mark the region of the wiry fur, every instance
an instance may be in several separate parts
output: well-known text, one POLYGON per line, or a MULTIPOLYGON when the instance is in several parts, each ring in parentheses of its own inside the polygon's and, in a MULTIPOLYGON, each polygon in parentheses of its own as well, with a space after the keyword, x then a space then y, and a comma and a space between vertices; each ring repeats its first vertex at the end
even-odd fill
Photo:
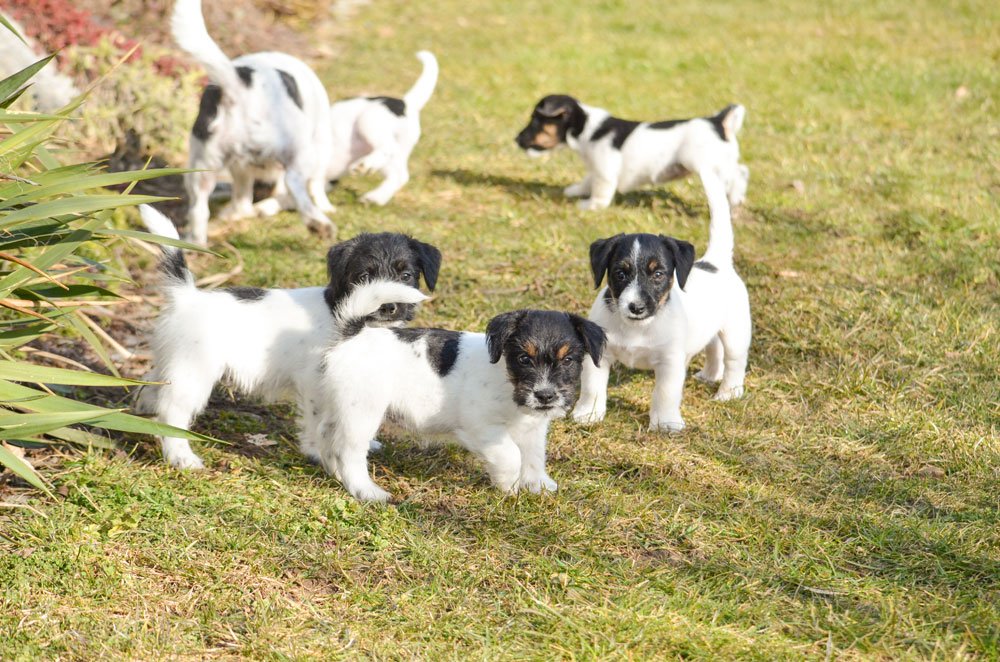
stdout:
POLYGON ((587 174, 583 180, 564 189, 565 196, 583 198, 578 205, 584 210, 604 209, 610 205, 616 192, 625 193, 649 184, 657 184, 694 173, 700 177, 707 196, 712 218, 730 215, 730 208, 744 201, 750 169, 740 163, 737 136, 746 115, 742 105, 730 105, 712 117, 656 122, 635 122, 613 117, 606 110, 586 105, 567 95, 549 95, 537 104, 527 125, 516 138, 517 144, 532 155, 566 144, 579 153, 585 163, 587 174))
POLYGON ((545 311, 518 311, 501 315, 490 322, 486 334, 453 332, 436 329, 383 329, 363 325, 364 315, 388 303, 414 302, 423 297, 417 291, 406 292, 396 283, 372 283, 355 289, 338 310, 336 325, 339 335, 326 355, 322 381, 324 412, 319 419, 320 459, 327 472, 337 477, 351 494, 361 501, 386 501, 390 495, 372 481, 366 462, 369 443, 386 417, 412 431, 429 435, 447 434, 482 459, 494 484, 503 491, 554 491, 557 486, 545 470, 546 437, 550 419, 564 414, 573 403, 582 363, 587 355, 597 364, 604 344, 604 332, 596 325, 576 315, 545 311), (450 350, 434 351, 450 343, 450 350), (448 361, 440 358, 447 351, 448 361))
POLYGON ((605 417, 609 371, 614 363, 655 371, 655 383, 650 414, 650 428, 656 430, 679 431, 685 427, 680 408, 688 363, 694 355, 705 349, 705 365, 696 378, 711 383, 721 382, 715 398, 724 401, 742 396, 744 389, 744 378, 751 337, 751 318, 747 289, 732 265, 733 235, 728 216, 711 219, 709 246, 701 260, 695 263, 693 246, 686 242, 651 234, 619 235, 592 243, 591 260, 595 284, 599 287, 606 273, 608 282, 595 301, 588 317, 606 330, 609 344, 599 367, 584 366, 580 398, 572 414, 578 422, 598 422, 605 417))
MULTIPOLYGON (((164 245, 162 266, 166 304, 158 319, 153 338, 154 370, 148 379, 167 383, 143 389, 135 408, 143 413, 155 413, 160 421, 186 429, 205 406, 215 384, 223 378, 241 393, 258 395, 268 400, 292 400, 298 404, 302 421, 301 449, 306 455, 316 459, 316 443, 308 432, 313 431, 320 363, 335 328, 329 305, 338 305, 358 284, 372 279, 391 279, 405 283, 407 291, 415 291, 421 273, 431 290, 436 279, 441 255, 434 247, 394 233, 359 236, 332 247, 329 256, 331 283, 326 287, 257 290, 253 288, 208 291, 196 288, 180 249, 164 245)), ((185 439, 165 436, 161 441, 165 461, 178 468, 200 468, 204 465, 185 439)), ((399 327, 413 317, 412 309, 394 307, 372 311, 365 323, 399 327)), ((151 232, 170 238, 178 238, 172 223, 151 207, 141 206, 142 218, 151 232)))
MULTIPOLYGON (((402 99, 387 97, 358 97, 335 102, 330 109, 330 122, 333 140, 326 176, 327 180, 337 180, 352 172, 375 172, 385 177, 380 185, 362 196, 362 201, 384 206, 409 180, 408 160, 421 135, 420 112, 429 100, 436 85, 439 68, 436 58, 429 51, 420 51, 416 55, 423 65, 423 71, 418 79, 402 99)), ((281 210, 294 208, 295 202, 280 183, 272 197, 257 203, 256 208, 262 215, 271 215, 281 210)))
POLYGON ((305 63, 287 54, 274 52, 255 53, 229 60, 208 33, 201 10, 201 0, 178 0, 172 18, 172 32, 179 46, 193 56, 206 69, 210 82, 203 95, 199 115, 191 132, 189 166, 202 172, 187 173, 185 180, 189 201, 188 240, 203 246, 207 244, 208 200, 221 169, 228 169, 232 177, 232 198, 219 217, 234 219, 254 215, 252 192, 255 173, 280 166, 284 173, 283 186, 289 193, 309 229, 325 237, 335 235, 335 228, 325 214, 334 210, 325 193, 326 173, 332 146, 329 98, 318 77, 305 63))

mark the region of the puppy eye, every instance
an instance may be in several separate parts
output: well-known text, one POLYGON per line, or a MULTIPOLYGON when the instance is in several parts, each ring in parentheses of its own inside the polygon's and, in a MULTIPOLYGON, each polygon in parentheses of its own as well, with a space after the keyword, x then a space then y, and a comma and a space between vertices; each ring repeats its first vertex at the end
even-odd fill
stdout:
POLYGON ((567 356, 562 359, 562 364, 565 365, 570 365, 574 362, 574 358, 571 356, 567 356))
POLYGON ((405 281, 409 281, 414 279, 414 275, 411 271, 405 271, 401 274, 401 278, 405 281))
POLYGON ((622 282, 626 281, 628 278, 628 272, 620 269, 615 272, 615 277, 617 281, 622 282))
POLYGON ((666 276, 666 272, 662 270, 656 270, 652 275, 652 279, 659 281, 664 279, 666 276))
POLYGON ((517 358, 518 363, 523 366, 529 366, 532 362, 531 357, 526 354, 520 354, 517 358))

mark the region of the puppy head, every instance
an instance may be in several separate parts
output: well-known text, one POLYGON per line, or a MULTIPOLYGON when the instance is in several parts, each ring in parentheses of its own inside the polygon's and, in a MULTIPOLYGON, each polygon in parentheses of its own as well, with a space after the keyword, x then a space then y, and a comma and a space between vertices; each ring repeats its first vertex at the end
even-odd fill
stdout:
POLYGON ((530 154, 543 152, 557 147, 566 142, 567 133, 575 137, 582 132, 586 117, 578 101, 572 97, 565 95, 550 95, 543 98, 534 109, 528 124, 516 137, 516 144, 530 154))
POLYGON ((590 257, 595 287, 600 287, 602 280, 607 276, 607 290, 605 298, 610 309, 617 310, 622 319, 628 322, 644 322, 651 319, 668 300, 675 275, 679 285, 683 290, 694 261, 694 247, 690 243, 661 235, 643 234, 620 234, 609 238, 597 240, 590 247, 590 257))
MULTIPOLYGON (((331 312, 355 286, 374 280, 386 280, 399 282, 417 288, 421 274, 430 292, 435 288, 441 262, 441 253, 437 248, 399 233, 363 233, 349 240, 336 244, 328 251, 327 262, 329 282, 323 295, 331 312)), ((416 304, 385 304, 373 316, 368 322, 386 326, 399 326, 414 319, 416 304)))
POLYGON ((575 401, 583 361, 588 358, 598 365, 606 343, 605 333, 599 325, 577 315, 552 311, 523 310, 500 314, 487 325, 486 340, 491 363, 496 363, 504 356, 509 380, 513 387, 513 400, 518 406, 553 417, 563 415, 575 401))

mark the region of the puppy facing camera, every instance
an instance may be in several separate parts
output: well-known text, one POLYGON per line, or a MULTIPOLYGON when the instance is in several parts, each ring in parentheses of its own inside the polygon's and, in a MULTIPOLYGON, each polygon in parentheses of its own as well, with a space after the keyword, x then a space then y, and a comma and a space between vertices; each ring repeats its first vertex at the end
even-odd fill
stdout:
POLYGON ((598 367, 584 365, 581 395, 573 412, 574 419, 585 424, 603 420, 606 413, 608 380, 611 366, 617 362, 632 368, 655 371, 655 382, 650 413, 650 429, 677 432, 685 427, 680 408, 687 367, 693 356, 705 350, 705 365, 696 378, 709 383, 719 383, 716 400, 739 398, 744 392, 744 378, 752 331, 748 291, 732 265, 733 235, 728 217, 711 221, 709 247, 697 262, 692 244, 659 234, 622 234, 593 242, 590 248, 591 269, 596 287, 607 280, 591 309, 589 319, 606 329, 608 340, 607 349, 598 367))
POLYGON ((729 212, 731 207, 741 204, 745 197, 750 170, 740 163, 737 136, 745 117, 745 107, 732 104, 710 117, 652 122, 630 121, 611 116, 608 111, 586 105, 566 94, 548 95, 536 104, 528 123, 514 140, 530 156, 536 156, 565 145, 579 153, 586 165, 587 173, 583 180, 563 189, 567 197, 580 198, 579 207, 588 210, 604 209, 610 205, 616 192, 625 193, 647 185, 660 183, 694 174, 699 176, 705 189, 712 217, 729 212))
POLYGON ((425 297, 419 291, 399 283, 373 282, 354 289, 335 312, 336 339, 324 358, 322 408, 317 431, 309 436, 320 441, 319 458, 326 471, 337 478, 354 497, 362 501, 387 501, 390 495, 373 481, 366 466, 370 442, 387 419, 409 431, 430 436, 447 435, 482 460, 494 486, 505 492, 527 491, 537 493, 558 488, 546 471, 547 432, 551 419, 564 416, 574 402, 583 364, 599 365, 605 344, 605 332, 595 323, 565 312, 522 310, 501 314, 490 321, 484 334, 428 328, 380 328, 367 324, 366 318, 386 304, 414 305, 425 297))

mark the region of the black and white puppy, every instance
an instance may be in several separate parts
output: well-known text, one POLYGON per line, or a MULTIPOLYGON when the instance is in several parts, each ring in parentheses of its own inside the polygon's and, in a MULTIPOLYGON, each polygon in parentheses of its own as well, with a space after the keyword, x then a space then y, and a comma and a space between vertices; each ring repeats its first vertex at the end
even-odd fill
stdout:
POLYGON ((201 98, 199 112, 190 136, 189 168, 199 171, 184 175, 189 202, 187 239, 196 244, 206 246, 210 195, 214 188, 219 170, 228 169, 232 179, 232 199, 219 215, 223 218, 236 219, 255 215, 252 198, 255 174, 262 170, 270 171, 279 165, 284 172, 283 185, 295 202, 307 227, 323 237, 332 237, 336 229, 325 214, 334 210, 325 193, 326 173, 332 146, 332 135, 329 116, 330 103, 325 89, 315 73, 303 62, 287 54, 275 52, 254 53, 230 60, 208 34, 201 9, 201 0, 177 0, 172 19, 172 31, 176 42, 205 68, 210 81, 201 98))
MULTIPOLYGON (((301 452, 317 460, 315 440, 308 435, 316 428, 314 421, 320 364, 335 330, 332 312, 358 285, 373 280, 392 280, 414 289, 422 275, 429 290, 434 291, 442 256, 436 247, 397 233, 363 234, 331 247, 327 255, 329 283, 325 288, 265 289, 242 287, 205 291, 197 288, 180 249, 163 245, 162 268, 167 306, 159 317, 153 337, 154 369, 147 379, 167 383, 142 389, 136 408, 142 413, 156 413, 158 420, 185 429, 207 404, 214 385, 224 378, 242 393, 257 395, 269 400, 292 400, 298 404, 302 421, 301 452)), ((203 463, 184 438, 164 437, 161 442, 164 459, 175 468, 202 469, 203 463)), ((365 316, 365 323, 380 326, 402 326, 414 317, 415 305, 388 303, 365 316)), ((145 204, 140 209, 145 224, 152 233, 176 239, 177 234, 170 220, 145 204)))
POLYGON ((696 173, 701 179, 713 218, 744 201, 750 169, 740 163, 737 136, 746 115, 742 105, 729 105, 713 117, 653 122, 638 122, 613 117, 605 110, 585 105, 568 95, 551 95, 543 98, 534 109, 528 124, 516 137, 517 144, 533 156, 565 144, 578 152, 585 163, 587 174, 583 180, 564 189, 565 196, 586 198, 579 203, 580 208, 591 210, 608 208, 616 192, 625 193, 649 184, 656 184, 696 173))
MULTIPOLYGON (((362 196, 362 201, 384 206, 409 180, 408 160, 421 135, 420 112, 429 100, 436 86, 439 68, 436 58, 429 51, 421 51, 416 54, 423 64, 423 71, 412 87, 401 99, 387 96, 351 98, 333 103, 330 109, 330 119, 333 141, 326 176, 328 180, 338 180, 351 172, 373 172, 383 176, 382 184, 362 196)), ((256 203, 255 208, 262 215, 272 215, 284 209, 294 209, 295 202, 279 179, 272 197, 256 203)))
POLYGON ((595 365, 600 361, 605 341, 603 329, 584 318, 562 312, 523 310, 501 314, 489 321, 485 335, 436 329, 378 329, 364 323, 370 313, 389 303, 416 303, 426 298, 418 290, 395 283, 382 282, 355 288, 336 312, 338 338, 327 353, 323 379, 325 412, 315 437, 320 440, 320 459, 327 472, 337 477, 354 497, 362 501, 386 501, 390 495, 371 480, 366 461, 370 441, 387 418, 408 430, 429 435, 447 434, 483 460, 494 485, 507 492, 555 490, 558 486, 546 473, 546 439, 550 420, 563 416, 575 400, 582 365, 588 357, 595 365))
POLYGON ((599 367, 584 366, 580 398, 572 414, 575 420, 586 423, 603 420, 606 412, 607 389, 610 367, 615 363, 656 372, 650 417, 650 429, 678 432, 685 426, 680 409, 687 366, 693 356, 705 349, 705 365, 696 377, 705 382, 721 382, 714 399, 725 400, 741 397, 751 336, 751 319, 747 289, 732 265, 733 239, 732 226, 727 216, 712 220, 708 250, 696 263, 692 244, 661 235, 643 234, 620 235, 595 241, 589 249, 594 283, 599 288, 606 274, 608 283, 593 304, 589 318, 606 329, 609 344, 599 367))

